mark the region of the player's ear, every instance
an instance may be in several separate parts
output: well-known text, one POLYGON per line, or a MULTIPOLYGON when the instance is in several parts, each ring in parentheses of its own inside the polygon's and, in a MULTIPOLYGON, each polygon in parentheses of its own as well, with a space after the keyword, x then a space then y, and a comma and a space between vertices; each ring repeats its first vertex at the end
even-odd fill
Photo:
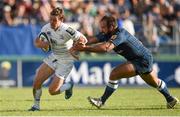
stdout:
POLYGON ((60 15, 62 16, 59 16, 59 20, 63 22, 64 20, 64 16, 60 15))

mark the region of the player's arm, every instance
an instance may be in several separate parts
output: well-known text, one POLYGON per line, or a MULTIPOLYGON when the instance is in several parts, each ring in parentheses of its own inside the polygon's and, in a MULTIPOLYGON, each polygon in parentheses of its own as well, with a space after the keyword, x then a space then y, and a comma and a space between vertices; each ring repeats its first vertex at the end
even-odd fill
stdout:
POLYGON ((87 45, 95 44, 100 42, 98 38, 95 36, 94 37, 92 36, 90 37, 86 37, 88 38, 84 37, 86 38, 84 39, 88 41, 85 43, 81 41, 81 39, 78 41, 73 43, 73 45, 74 45, 78 44, 76 45, 83 43, 87 45))
POLYGON ((99 53, 108 52, 114 49, 115 45, 110 41, 107 42, 99 43, 95 45, 87 45, 81 44, 80 46, 80 44, 75 46, 74 48, 79 51, 85 51, 99 53))
POLYGON ((86 45, 95 44, 99 42, 99 40, 95 37, 88 37, 88 43, 87 41, 86 45))
POLYGON ((37 37, 34 42, 35 47, 40 48, 48 48, 49 46, 49 42, 46 42, 41 39, 39 38, 41 37, 37 37))
POLYGON ((86 44, 87 42, 87 40, 85 36, 81 33, 77 31, 75 32, 74 33, 72 29, 71 32, 69 31, 70 33, 74 34, 73 38, 74 36, 73 41, 73 48, 72 46, 69 50, 69 52, 75 59, 79 60, 79 56, 77 50, 74 49, 74 45, 82 44, 86 44))
POLYGON ((104 42, 108 39, 106 35, 103 33, 100 32, 94 36, 88 37, 87 36, 88 40, 88 41, 86 45, 95 44, 102 42, 104 42))
POLYGON ((48 48, 50 44, 49 43, 48 41, 44 41, 43 37, 48 39, 47 35, 45 34, 47 33, 45 33, 48 28, 48 24, 44 26, 43 26, 38 36, 34 41, 34 43, 35 47, 40 48, 48 48))
POLYGON ((87 44, 88 40, 87 41, 86 37, 82 34, 81 33, 78 39, 73 41, 73 45, 80 44, 87 44))

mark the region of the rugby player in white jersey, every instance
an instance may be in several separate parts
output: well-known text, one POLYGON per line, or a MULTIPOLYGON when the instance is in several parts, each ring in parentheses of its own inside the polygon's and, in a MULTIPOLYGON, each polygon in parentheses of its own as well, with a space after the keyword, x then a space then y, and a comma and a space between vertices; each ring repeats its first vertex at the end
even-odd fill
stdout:
MULTIPOLYGON (((49 87, 49 92, 51 95, 55 95, 60 94, 65 91, 65 99, 69 99, 72 95, 72 93, 73 83, 71 82, 65 83, 65 80, 69 74, 73 67, 73 63, 74 59, 71 52, 67 49, 67 47, 66 43, 70 40, 72 39, 75 43, 85 43, 88 41, 87 40, 84 35, 83 35, 79 32, 75 30, 63 23, 63 17, 64 19, 63 10, 60 8, 56 8, 51 11, 50 18, 50 23, 49 23, 42 27, 40 34, 43 33, 48 37, 49 41, 46 42, 41 40, 40 36, 36 38, 35 42, 34 42, 36 47, 39 48, 48 49, 50 45, 52 53, 49 56, 43 60, 43 62, 37 70, 36 73, 33 85, 33 90, 34 102, 33 106, 28 110, 31 111, 36 111, 40 110, 40 100, 42 92, 41 88, 44 81, 48 79, 51 75, 53 75, 53 79, 49 87)), ((75 57, 77 57, 76 54, 75 57)))

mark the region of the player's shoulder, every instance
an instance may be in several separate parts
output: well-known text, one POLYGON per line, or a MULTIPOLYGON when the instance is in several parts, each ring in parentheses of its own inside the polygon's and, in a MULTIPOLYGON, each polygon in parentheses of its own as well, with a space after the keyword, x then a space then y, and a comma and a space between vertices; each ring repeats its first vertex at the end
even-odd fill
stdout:
POLYGON ((45 24, 42 28, 42 30, 46 30, 51 28, 50 23, 45 24))
POLYGON ((70 34, 72 36, 78 31, 74 29, 70 26, 64 23, 62 23, 61 28, 62 31, 63 29, 64 34, 70 34))
POLYGON ((70 29, 74 30, 76 29, 73 29, 70 25, 63 23, 61 25, 61 29, 65 30, 66 31, 70 29))
POLYGON ((129 37, 129 35, 128 31, 123 28, 118 28, 120 27, 116 28, 114 33, 115 34, 111 35, 111 39, 113 39, 113 40, 118 38, 119 39, 123 40, 129 37))

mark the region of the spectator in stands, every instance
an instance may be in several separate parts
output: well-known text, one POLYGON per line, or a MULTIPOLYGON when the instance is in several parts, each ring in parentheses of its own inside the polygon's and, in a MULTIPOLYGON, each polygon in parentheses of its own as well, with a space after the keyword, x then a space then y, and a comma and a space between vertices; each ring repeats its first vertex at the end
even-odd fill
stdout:
POLYGON ((130 13, 129 9, 124 8, 124 10, 120 11, 119 10, 120 18, 118 20, 119 27, 122 28, 126 29, 130 34, 135 35, 135 31, 133 22, 129 19, 130 13))
POLYGON ((173 7, 176 18, 176 22, 177 20, 179 23, 180 19, 180 4, 179 0, 172 0, 170 1, 173 7))
POLYGON ((134 24, 134 28, 136 36, 139 36, 139 40, 145 40, 144 36, 142 33, 144 28, 148 29, 151 33, 152 31, 153 36, 147 36, 148 33, 144 34, 149 38, 148 42, 156 43, 159 38, 159 43, 167 44, 172 41, 173 35, 172 31, 174 27, 179 21, 180 13, 180 7, 179 0, 120 0, 77 0, 75 1, 69 0, 14 0, 0 0, 0 23, 7 24, 5 25, 13 26, 21 24, 38 24, 42 25, 49 21, 49 14, 54 7, 59 7, 64 8, 66 17, 65 22, 80 22, 81 26, 79 30, 80 30, 85 34, 89 36, 99 33, 98 25, 100 19, 106 14, 112 14, 113 16, 120 17, 119 26, 122 27, 123 25, 123 21, 129 24, 134 24), (121 15, 124 13, 129 15, 124 21, 121 15), (151 26, 146 22, 153 22, 153 26, 151 26), (148 24, 147 28, 145 24, 148 24))
POLYGON ((49 20, 50 15, 49 15, 52 10, 52 9, 48 1, 44 0, 45 1, 41 1, 39 11, 40 9, 40 12, 42 19, 44 22, 48 22, 49 20))
POLYGON ((2 19, 3 24, 9 25, 10 26, 14 25, 14 19, 11 13, 12 10, 10 6, 9 5, 5 5, 7 6, 4 6, 3 11, 3 21, 2 19))
POLYGON ((109 10, 113 9, 114 6, 113 5, 111 1, 109 0, 99 0, 97 6, 98 7, 104 7, 104 9, 108 11, 109 10))
POLYGON ((14 0, 6 0, 4 1, 3 14, 3 21, 2 22, 7 25, 11 26, 15 25, 14 18, 15 20, 17 9, 17 2, 14 0))
POLYGON ((173 28, 176 24, 176 17, 173 6, 171 5, 169 5, 168 9, 167 7, 167 11, 168 12, 164 13, 163 18, 163 23, 168 29, 169 30, 165 33, 170 37, 174 36, 173 35, 173 28))
POLYGON ((159 44, 158 34, 158 30, 156 26, 153 21, 153 16, 151 14, 147 15, 145 18, 144 16, 144 20, 143 24, 144 30, 143 29, 144 35, 146 40, 144 40, 144 44, 148 47, 149 47, 153 54, 154 53, 156 54, 158 52, 159 44))
POLYGON ((152 8, 152 13, 151 11, 149 15, 152 15, 153 21, 153 22, 155 25, 157 29, 158 39, 157 41, 159 41, 159 44, 165 44, 169 42, 170 40, 170 39, 166 34, 168 31, 169 30, 168 27, 166 27, 163 23, 163 18, 161 14, 160 13, 160 8, 158 4, 154 4, 152 8))
POLYGON ((80 31, 87 36, 93 36, 93 27, 94 19, 89 13, 90 10, 89 7, 88 8, 86 4, 84 4, 84 6, 82 10, 82 12, 78 19, 81 25, 81 30, 80 31))
POLYGON ((64 20, 67 22, 78 22, 79 17, 82 12, 82 3, 78 2, 71 2, 69 3, 71 7, 70 8, 65 10, 66 19, 64 20))
POLYGON ((117 4, 113 5, 117 8, 115 9, 122 13, 124 10, 124 9, 128 9, 129 11, 133 8, 132 7, 129 0, 117 0, 117 4))
POLYGON ((168 8, 170 4, 169 4, 168 0, 158 0, 160 11, 161 16, 163 16, 168 12, 168 8))
POLYGON ((107 13, 107 9, 105 7, 101 6, 99 7, 97 7, 97 14, 94 19, 94 34, 97 34, 99 31, 99 29, 97 28, 99 24, 99 20, 107 13))
POLYGON ((138 22, 138 20, 142 21, 142 15, 144 11, 143 7, 144 9, 143 4, 144 6, 143 1, 145 0, 132 0, 132 6, 133 8, 132 13, 135 14, 135 15, 137 19, 138 22))
POLYGON ((49 0, 50 7, 53 9, 54 8, 58 7, 62 8, 62 3, 61 2, 63 1, 55 0, 49 0))
POLYGON ((4 4, 3 6, 3 1, 0 1, 0 22, 2 22, 3 16, 3 10, 4 4))
POLYGON ((14 20, 14 21, 16 25, 21 24, 30 24, 31 23, 30 20, 31 13, 32 7, 32 2, 29 0, 24 0, 20 2, 19 1, 16 5, 17 7, 16 11, 17 10, 16 16, 14 20))

